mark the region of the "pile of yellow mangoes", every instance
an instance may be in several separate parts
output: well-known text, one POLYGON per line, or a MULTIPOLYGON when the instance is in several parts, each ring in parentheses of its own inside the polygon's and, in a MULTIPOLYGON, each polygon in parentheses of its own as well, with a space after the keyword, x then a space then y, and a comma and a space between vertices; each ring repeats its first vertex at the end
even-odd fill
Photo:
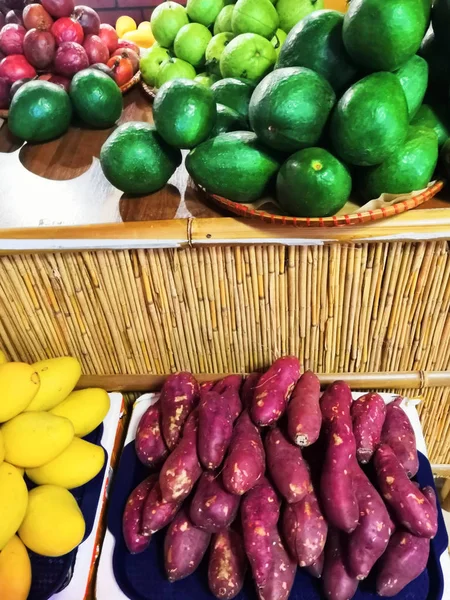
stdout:
POLYGON ((119 37, 120 38, 132 42, 142 48, 149 48, 156 42, 152 32, 150 21, 144 21, 137 25, 133 18, 125 15, 118 18, 116 22, 116 31, 119 37))
POLYGON ((78 359, 66 357, 44 360, 31 365, 18 362, 7 362, 4 354, 0 352, 0 594, 1 600, 26 600, 31 584, 31 566, 26 548, 44 556, 55 557, 68 553, 82 542, 85 532, 85 521, 76 501, 69 490, 85 484, 96 476, 104 466, 105 454, 101 447, 81 439, 98 427, 108 413, 110 406, 109 396, 104 390, 95 388, 73 391, 81 374, 81 367, 78 359), (23 477, 24 473, 38 486, 29 492, 23 477))

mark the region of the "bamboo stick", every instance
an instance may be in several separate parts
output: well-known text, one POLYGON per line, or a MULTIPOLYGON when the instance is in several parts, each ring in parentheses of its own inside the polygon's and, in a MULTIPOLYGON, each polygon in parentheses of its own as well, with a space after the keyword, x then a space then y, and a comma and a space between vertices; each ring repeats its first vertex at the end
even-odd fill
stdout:
MULTIPOLYGON (((433 388, 450 385, 450 371, 429 373, 419 372, 373 373, 339 373, 317 374, 322 386, 326 386, 339 379, 345 381, 353 390, 366 390, 375 388, 381 391, 399 387, 403 390, 413 390, 422 389, 425 379, 428 388, 433 388)), ((110 391, 158 391, 165 381, 166 375, 82 375, 76 388, 81 389, 89 387, 100 387, 110 391)), ((195 374, 199 382, 210 381, 217 381, 230 373, 220 374, 195 374)))

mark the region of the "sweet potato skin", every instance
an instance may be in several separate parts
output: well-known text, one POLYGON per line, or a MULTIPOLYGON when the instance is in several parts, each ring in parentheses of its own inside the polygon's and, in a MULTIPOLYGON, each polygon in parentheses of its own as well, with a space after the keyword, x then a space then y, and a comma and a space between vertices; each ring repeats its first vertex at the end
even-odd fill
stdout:
POLYGON ((332 529, 329 532, 325 552, 325 558, 322 575, 323 586, 323 590, 326 597, 332 600, 350 600, 356 593, 358 586, 358 580, 349 573, 345 564, 346 549, 344 542, 344 534, 338 530, 332 529))
POLYGON ((358 462, 365 464, 370 461, 381 439, 381 434, 386 415, 386 404, 380 395, 375 393, 368 393, 354 401, 351 408, 351 413, 353 424, 353 431, 356 442, 356 455, 358 462))
POLYGON ((125 543, 130 553, 135 554, 141 553, 149 546, 151 539, 149 535, 143 535, 141 529, 142 520, 144 505, 147 497, 157 481, 157 475, 150 475, 133 490, 128 499, 124 510, 123 517, 122 526, 125 543))
POLYGON ((233 422, 238 418, 241 413, 243 408, 240 396, 240 392, 242 385, 243 378, 239 375, 230 375, 219 381, 214 385, 213 391, 217 393, 224 398, 224 400, 228 403, 233 422))
POLYGON ((244 411, 236 422, 229 448, 229 452, 224 464, 222 475, 225 488, 232 494, 242 495, 251 489, 263 475, 265 470, 265 454, 259 431, 252 422, 247 411, 244 411))
POLYGON ((160 486, 163 499, 167 502, 181 502, 189 495, 202 472, 197 453, 198 421, 198 415, 195 410, 189 417, 185 424, 183 432, 183 436, 176 448, 167 458, 161 470, 159 477, 160 486))
POLYGON ((379 488, 385 501, 390 505, 399 523, 407 530, 419 537, 432 538, 436 535, 438 525, 436 510, 422 493, 409 479, 402 465, 393 450, 387 444, 382 444, 375 453, 374 464, 379 488))
POLYGON ((377 574, 376 583, 377 594, 384 597, 391 597, 396 595, 407 585, 421 574, 425 569, 427 565, 430 551, 430 539, 418 537, 404 530, 399 530, 394 533, 382 558, 381 558, 379 570, 377 574))
POLYGON ((359 514, 355 491, 353 486, 352 473, 355 457, 355 441, 351 427, 343 418, 343 424, 338 419, 329 425, 326 435, 328 443, 322 472, 320 480, 320 495, 324 512, 327 520, 330 525, 348 533, 352 532, 358 526, 359 514))
POLYGON ((324 427, 328 429, 333 422, 338 421, 342 424, 352 427, 351 417, 350 412, 352 404, 352 399, 351 390, 345 382, 341 381, 336 381, 326 389, 320 400, 320 405, 324 427))
POLYGON ((243 546, 243 542, 240 534, 233 530, 229 529, 223 529, 214 535, 211 542, 211 551, 208 570, 208 578, 209 588, 216 598, 224 600, 230 600, 239 594, 243 586, 247 569, 247 560, 243 546))
POLYGON ((243 384, 241 391, 241 399, 244 409, 250 410, 252 405, 256 387, 261 377, 261 373, 252 373, 247 376, 243 384))
POLYGON ((365 579, 369 574, 377 560, 382 556, 387 547, 392 532, 390 516, 382 499, 365 474, 356 463, 354 467, 353 479, 360 515, 358 526, 350 535, 347 553, 347 563, 350 573, 359 580, 365 579))
POLYGON ((287 408, 288 430, 288 434, 291 440, 297 445, 301 447, 306 447, 311 445, 316 442, 319 437, 322 423, 322 415, 320 407, 320 382, 317 376, 309 370, 301 376, 294 389, 287 408))
POLYGON ((295 504, 291 504, 286 507, 284 512, 282 526, 284 538, 292 556, 295 557, 300 567, 308 567, 313 565, 318 561, 324 550, 328 530, 328 526, 321 511, 316 495, 311 487, 309 493, 299 502, 295 504))
POLYGON ((290 503, 299 502, 307 494, 311 484, 310 474, 307 466, 302 456, 300 449, 289 442, 278 427, 277 427, 268 432, 265 439, 265 445, 267 464, 270 475, 276 487, 282 496, 290 503))
POLYGON ((253 577, 257 586, 264 586, 267 582, 274 565, 274 561, 272 553, 273 537, 279 517, 280 506, 275 491, 268 481, 264 479, 261 484, 256 486, 246 494, 242 501, 241 508, 241 519, 245 550, 252 570, 253 577))
POLYGON ((180 506, 180 502, 167 502, 163 500, 159 481, 157 481, 149 493, 144 504, 141 529, 144 535, 150 535, 166 527, 174 518, 180 506))
POLYGON ((388 404, 386 411, 386 416, 381 436, 381 443, 389 445, 394 452, 410 478, 416 476, 419 466, 418 456, 414 431, 406 414, 401 407, 402 398, 398 397, 395 401, 388 404))
POLYGON ((178 581, 192 574, 198 567, 208 547, 211 538, 210 534, 195 527, 190 520, 185 510, 182 508, 172 522, 167 531, 164 542, 165 569, 170 582, 178 581))
POLYGON ((221 475, 215 475, 211 473, 203 473, 199 481, 198 485, 191 503, 190 512, 190 517, 194 525, 211 533, 215 533, 229 526, 235 519, 239 508, 240 500, 240 496, 229 493, 223 486, 221 475))
POLYGON ((292 356, 288 356, 279 359, 274 362, 267 372, 262 375, 255 389, 251 411, 251 416, 254 423, 260 426, 268 426, 274 424, 281 416, 285 411, 291 393, 300 376, 300 364, 297 358, 292 356))
POLYGON ((311 565, 305 568, 309 572, 309 574, 318 579, 320 579, 322 575, 324 564, 325 557, 325 553, 323 551, 321 554, 315 562, 311 565))
POLYGON ((200 461, 205 469, 213 470, 218 468, 222 463, 231 440, 233 429, 233 420, 227 398, 213 391, 201 392, 198 410, 199 419, 198 452, 200 461))
POLYGON ((167 378, 161 391, 160 401, 161 405, 161 427, 164 439, 169 450, 173 450, 177 444, 181 435, 185 421, 197 404, 199 392, 199 386, 192 374, 183 372, 171 375, 167 378))
POLYGON ((259 600, 287 600, 289 596, 294 583, 297 567, 296 563, 285 549, 276 528, 273 528, 271 535, 271 540, 272 558, 271 562, 272 566, 269 573, 269 576, 265 584, 258 586, 257 590, 259 600))
POLYGON ((168 450, 163 438, 160 427, 160 403, 159 401, 148 408, 142 417, 137 428, 135 440, 135 448, 138 459, 146 466, 150 468, 155 468, 162 465, 168 454, 168 450))

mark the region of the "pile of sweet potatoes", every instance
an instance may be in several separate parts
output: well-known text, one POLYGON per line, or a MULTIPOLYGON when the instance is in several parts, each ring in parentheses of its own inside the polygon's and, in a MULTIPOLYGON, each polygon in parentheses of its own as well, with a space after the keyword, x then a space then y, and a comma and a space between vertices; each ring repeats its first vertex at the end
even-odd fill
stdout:
POLYGON ((378 595, 394 596, 427 568, 431 538, 437 533, 437 509, 433 488, 421 489, 410 479, 417 473, 418 461, 414 433, 399 399, 387 406, 378 394, 370 393, 353 402, 350 388, 342 381, 335 382, 321 395, 319 380, 311 371, 300 376, 300 362, 293 356, 278 359, 264 375, 230 376, 218 382, 199 385, 189 372, 168 376, 159 401, 147 410, 138 427, 135 441, 137 457, 153 472, 131 493, 123 514, 123 536, 130 553, 143 552, 151 542, 152 534, 168 526, 164 547, 166 571, 170 582, 192 575, 208 552, 208 584, 216 598, 231 599, 241 592, 247 572, 251 574, 260 600, 288 600, 298 568, 306 569, 313 577, 322 578, 324 595, 332 600, 351 600, 361 581, 374 571, 378 595))

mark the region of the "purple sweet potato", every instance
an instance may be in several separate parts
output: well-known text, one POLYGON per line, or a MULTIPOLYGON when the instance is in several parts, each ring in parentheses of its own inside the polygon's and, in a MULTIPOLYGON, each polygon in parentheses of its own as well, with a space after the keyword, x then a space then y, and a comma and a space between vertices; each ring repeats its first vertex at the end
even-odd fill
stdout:
POLYGON ((353 424, 353 431, 356 442, 356 457, 360 463, 365 464, 371 460, 373 454, 380 442, 382 430, 386 415, 386 404, 380 395, 376 393, 368 393, 354 401, 351 408, 351 413, 353 424))
POLYGON ((427 565, 430 551, 430 539, 415 536, 409 532, 403 530, 399 530, 394 533, 380 562, 379 569, 376 580, 376 587, 378 595, 385 597, 391 597, 397 595, 407 585, 421 574, 425 569, 427 565))
POLYGON ((356 593, 358 586, 358 580, 350 574, 346 566, 345 561, 347 553, 345 534, 342 532, 334 529, 330 529, 325 550, 325 557, 322 575, 323 586, 323 590, 326 597, 332 600, 350 600, 356 593))
POLYGON ((352 474, 355 458, 355 442, 351 426, 344 415, 341 420, 337 419, 329 424, 326 434, 328 443, 322 472, 320 480, 320 495, 324 512, 327 520, 330 525, 350 534, 357 526, 359 518, 359 511, 352 479, 352 474))
POLYGON ((181 502, 189 495, 202 472, 197 453, 198 421, 198 415, 196 410, 189 417, 185 424, 183 432, 183 436, 175 449, 166 460, 160 472, 159 481, 163 499, 167 502, 181 502))
POLYGON ((289 403, 287 409, 288 433, 291 440, 297 445, 301 447, 306 447, 311 445, 318 440, 322 423, 322 417, 320 405, 320 383, 318 377, 309 370, 301 376, 294 389, 289 403))
POLYGON ((419 466, 415 435, 408 417, 401 407, 402 398, 398 397, 395 401, 388 404, 384 424, 381 435, 381 443, 389 445, 392 449, 410 478, 415 476, 418 470, 419 466))
POLYGON ((170 450, 173 450, 177 444, 181 435, 185 421, 197 404, 199 393, 199 387, 197 382, 191 373, 177 373, 167 377, 162 389, 160 398, 161 406, 161 427, 165 442, 170 450))
POLYGON ((212 389, 216 383, 215 381, 206 381, 202 383, 201 383, 199 387, 199 389, 200 393, 204 392, 208 392, 212 390, 212 389))
POLYGON ((273 528, 271 535, 271 550, 272 554, 271 567, 268 578, 265 584, 258 586, 257 590, 259 600, 288 600, 295 578, 297 567, 296 563, 290 556, 284 547, 276 528, 273 528))
POLYGON ((432 538, 436 535, 438 525, 436 510, 426 497, 409 479, 402 465, 393 450, 387 444, 382 444, 375 453, 374 462, 378 484, 384 499, 391 507, 398 521, 403 527, 419 537, 432 538))
POLYGON ((216 598, 226 600, 230 600, 239 594, 243 586, 247 567, 247 560, 243 546, 243 542, 241 537, 236 531, 229 529, 223 529, 212 537, 208 571, 208 576, 209 588, 216 598))
POLYGON ((265 456, 264 449, 258 429, 252 422, 247 411, 244 411, 238 419, 234 428, 228 455, 225 462, 222 474, 225 488, 230 492, 238 495, 242 495, 251 489, 263 475, 265 470, 265 456))
POLYGON ((174 518, 180 506, 180 502, 165 502, 162 496, 159 480, 150 491, 145 502, 143 511, 141 528, 144 535, 150 535, 166 527, 174 518))
POLYGON ((392 532, 390 516, 382 499, 360 467, 355 463, 353 477, 353 481, 358 503, 360 517, 357 528, 350 534, 348 547, 347 560, 349 572, 359 580, 365 579, 369 574, 377 560, 382 556, 387 547, 392 532))
POLYGON ((283 530, 284 538, 290 551, 292 556, 296 559, 300 567, 312 566, 319 558, 323 552, 327 536, 328 526, 323 516, 316 496, 311 486, 309 493, 299 502, 295 504, 291 504, 286 507, 283 517, 283 530))
POLYGON ((288 356, 276 360, 266 373, 262 375, 255 389, 251 411, 251 416, 255 424, 262 426, 268 426, 274 424, 281 416, 285 411, 287 403, 300 375, 300 364, 297 358, 292 356, 288 356))
POLYGON ((189 576, 197 569, 208 547, 211 538, 210 534, 194 526, 190 520, 185 510, 182 508, 170 525, 165 536, 164 547, 165 567, 168 579, 171 582, 177 581, 189 576))
POLYGON ((240 497, 227 491, 223 485, 221 475, 215 475, 211 473, 204 473, 200 479, 191 504, 190 511, 190 517, 195 526, 201 528, 210 533, 215 533, 228 526, 235 520, 238 510, 240 502, 240 497))
POLYGON ((198 453, 200 461, 205 469, 213 470, 218 468, 222 463, 231 440, 233 429, 233 420, 227 399, 224 395, 220 395, 214 391, 202 392, 198 410, 199 418, 198 453))
POLYGON ((244 409, 250 410, 252 405, 255 389, 261 377, 261 373, 252 373, 247 376, 242 387, 241 392, 241 399, 244 409))
POLYGON ((257 485, 244 496, 241 506, 241 518, 245 550, 251 566, 253 577, 258 587, 266 584, 274 566, 272 553, 273 533, 277 526, 280 507, 275 491, 266 479, 257 485))
POLYGON ((432 486, 427 486, 423 488, 422 487, 421 491, 430 504, 432 511, 432 512, 435 516, 436 520, 438 519, 437 502, 436 494, 435 491, 432 486))
POLYGON ((222 396, 227 402, 229 406, 233 421, 233 422, 238 418, 241 413, 243 408, 240 393, 243 378, 239 375, 230 375, 218 381, 212 390, 222 396))
POLYGON ((345 382, 341 381, 336 381, 326 389, 320 400, 320 404, 323 422, 327 430, 331 424, 337 420, 341 423, 352 426, 351 417, 350 413, 352 402, 351 390, 345 382))
POLYGON ((320 579, 322 575, 324 564, 325 556, 325 552, 322 552, 321 554, 315 562, 311 565, 307 567, 306 568, 309 574, 318 579, 320 579))
POLYGON ((150 468, 158 467, 162 465, 168 454, 168 450, 161 433, 160 426, 160 402, 149 407, 142 417, 137 428, 135 442, 135 448, 138 459, 146 466, 150 468))
POLYGON ((299 502, 307 493, 311 485, 311 481, 308 468, 304 460, 300 449, 287 440, 279 428, 275 428, 267 433, 265 440, 265 445, 268 469, 271 477, 276 487, 282 496, 290 503, 299 502))
POLYGON ((137 554, 144 551, 149 545, 151 539, 149 535, 143 535, 141 529, 144 505, 147 497, 157 481, 157 475, 151 475, 136 487, 130 495, 125 506, 123 517, 122 526, 125 543, 130 553, 137 554))

